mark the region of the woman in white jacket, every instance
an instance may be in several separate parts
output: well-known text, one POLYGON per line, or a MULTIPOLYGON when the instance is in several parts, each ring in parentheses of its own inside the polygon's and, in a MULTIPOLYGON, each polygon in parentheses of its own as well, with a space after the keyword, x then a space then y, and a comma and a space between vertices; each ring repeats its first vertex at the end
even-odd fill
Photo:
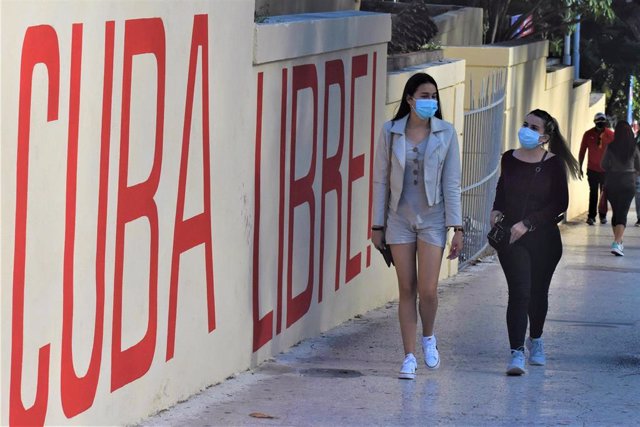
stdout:
POLYGON ((372 242, 379 249, 390 246, 398 278, 399 294, 399 319, 405 356, 398 378, 414 380, 417 364, 415 356, 417 325, 417 300, 422 324, 422 344, 426 368, 437 369, 440 363, 434 331, 434 325, 438 303, 437 292, 438 278, 446 241, 447 228, 454 228, 448 259, 454 259, 459 255, 463 245, 463 233, 461 213, 461 172, 459 148, 456 131, 452 124, 442 120, 437 83, 429 74, 417 73, 407 81, 397 113, 392 120, 384 124, 376 147, 373 183, 372 242))

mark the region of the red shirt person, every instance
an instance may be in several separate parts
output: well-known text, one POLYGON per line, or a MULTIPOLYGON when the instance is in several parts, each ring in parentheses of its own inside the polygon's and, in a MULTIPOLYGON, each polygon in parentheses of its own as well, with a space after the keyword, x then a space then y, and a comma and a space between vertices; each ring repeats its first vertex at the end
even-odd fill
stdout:
POLYGON ((608 122, 605 114, 600 112, 595 115, 594 120, 595 126, 584 133, 581 144, 579 154, 579 162, 581 169, 586 152, 587 156, 587 177, 590 190, 589 197, 589 209, 587 221, 588 225, 594 225, 597 211, 601 224, 606 224, 607 206, 606 192, 604 186, 604 172, 600 164, 607 146, 614 138, 614 132, 608 128, 608 122))

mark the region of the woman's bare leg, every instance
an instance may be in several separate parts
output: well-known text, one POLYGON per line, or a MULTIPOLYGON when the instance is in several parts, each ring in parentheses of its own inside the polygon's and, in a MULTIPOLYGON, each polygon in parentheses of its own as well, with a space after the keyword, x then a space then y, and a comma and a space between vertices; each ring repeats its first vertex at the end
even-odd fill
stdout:
POLYGON ((433 335, 435 321, 438 303, 437 287, 444 249, 419 240, 418 241, 417 247, 418 255, 417 292, 419 297, 419 308, 422 325, 422 332, 423 336, 429 336, 433 335))
POLYGON ((398 279, 399 293, 399 303, 398 314, 404 350, 405 354, 411 353, 415 354, 417 325, 417 310, 416 306, 417 294, 416 253, 416 243, 410 243, 408 244, 398 244, 390 245, 391 247, 398 279))

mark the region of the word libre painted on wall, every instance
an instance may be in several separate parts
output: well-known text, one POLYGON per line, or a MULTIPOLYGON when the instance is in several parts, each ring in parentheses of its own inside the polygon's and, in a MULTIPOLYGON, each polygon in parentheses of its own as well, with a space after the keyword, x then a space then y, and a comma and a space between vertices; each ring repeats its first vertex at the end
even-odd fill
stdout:
MULTIPOLYGON (((159 238, 158 207, 154 199, 160 181, 163 147, 167 48, 163 21, 159 18, 129 19, 124 25, 121 116, 117 195, 110 388, 112 392, 144 376, 149 370, 154 359, 158 325, 158 278, 159 238), (157 71, 155 140, 151 172, 145 181, 128 186, 133 58, 143 54, 153 54, 157 71), (125 224, 144 217, 150 225, 149 252, 148 315, 146 332, 138 342, 126 349, 122 349, 125 224)), ((282 279, 286 267, 286 328, 308 313, 312 298, 315 254, 312 242, 309 248, 308 281, 304 291, 294 297, 292 278, 293 221, 295 208, 307 203, 310 214, 309 243, 314 241, 316 200, 321 202, 318 304, 322 301, 322 269, 324 254, 324 219, 326 195, 334 190, 338 195, 337 243, 346 238, 345 266, 347 283, 362 271, 362 251, 352 256, 351 221, 353 182, 365 176, 365 154, 354 155, 353 124, 356 80, 372 73, 371 152, 373 152, 377 53, 373 53, 372 68, 370 72, 367 54, 351 57, 351 74, 346 76, 344 60, 338 59, 324 62, 324 111, 321 119, 318 109, 319 84, 316 64, 305 64, 282 69, 282 99, 280 161, 285 164, 287 101, 291 96, 291 168, 288 197, 285 193, 285 167, 280 167, 277 275, 282 279), (324 126, 323 158, 313 157, 308 174, 296 179, 295 168, 297 96, 302 89, 311 89, 313 94, 313 154, 317 151, 318 121, 324 126), (327 154, 328 98, 331 85, 339 88, 340 132, 337 151, 332 157, 327 154), (351 89, 349 145, 344 148, 345 90, 351 89), (315 179, 316 162, 320 162, 322 176, 321 194, 315 194, 312 185, 315 179), (342 236, 342 192, 347 190, 346 234, 342 236), (348 148, 348 173, 344 178, 339 169, 345 148, 348 148), (288 255, 285 263, 284 246, 285 238, 288 242, 288 255), (291 78, 292 94, 287 94, 287 82, 291 78), (286 209, 289 217, 288 227, 283 223, 286 209)), ((104 334, 107 216, 112 110, 114 87, 115 21, 106 21, 105 26, 104 63, 98 192, 98 208, 95 277, 95 318, 89 365, 83 377, 76 373, 73 354, 74 263, 80 103, 82 70, 83 24, 73 24, 71 36, 64 245, 60 396, 64 415, 70 419, 93 406, 101 372, 104 334)), ((48 122, 59 120, 61 62, 58 35, 51 25, 38 25, 27 28, 23 41, 20 68, 17 147, 15 241, 14 245, 9 406, 10 425, 43 424, 47 413, 49 392, 50 342, 38 348, 36 392, 33 404, 25 408, 22 397, 23 383, 25 290, 30 132, 32 103, 46 103, 48 122), (45 66, 48 79, 46 99, 32 99, 33 74, 35 66, 45 66)), ((174 357, 180 254, 200 245, 205 245, 205 287, 209 333, 216 329, 211 208, 209 102, 208 15, 195 15, 193 23, 185 101, 177 199, 171 256, 166 361, 174 357), (202 96, 202 156, 204 209, 200 214, 184 220, 191 123, 195 96, 202 96), (197 74, 201 76, 201 94, 194 93, 197 74)), ((278 282, 274 333, 274 309, 260 318, 259 290, 262 285, 259 275, 260 217, 260 191, 263 73, 257 73, 258 91, 255 172, 255 221, 254 225, 253 290, 254 352, 281 332, 285 282, 278 282)), ((335 291, 340 287, 341 253, 339 244, 336 256, 335 291)), ((371 246, 366 246, 366 266, 371 263, 371 246)), ((372 202, 369 184, 369 209, 372 202)), ((373 161, 370 155, 369 172, 373 161)))
MULTIPOLYGON (((357 80, 370 75, 371 82, 370 153, 374 151, 377 62, 377 52, 373 52, 370 71, 369 66, 369 53, 351 57, 351 74, 346 73, 344 59, 329 60, 322 64, 306 64, 293 66, 291 70, 284 68, 281 73, 281 95, 279 165, 278 236, 277 259, 276 307, 260 317, 260 291, 262 286, 260 273, 260 212, 261 188, 260 184, 264 72, 258 73, 257 98, 255 177, 255 207, 253 257, 253 347, 255 352, 282 331, 284 294, 286 285, 286 329, 301 318, 310 310, 314 288, 314 256, 316 219, 316 202, 320 199, 320 229, 318 287, 318 303, 323 302, 326 202, 328 193, 335 192, 337 197, 337 223, 335 265, 335 291, 339 290, 342 258, 340 242, 346 240, 344 259, 346 271, 345 282, 349 282, 362 272, 362 251, 352 255, 353 185, 355 181, 365 177, 365 154, 354 154, 354 112, 359 100, 355 89, 357 80), (307 205, 309 214, 307 280, 304 290, 297 295, 293 296, 293 265, 294 217, 296 207, 307 205), (305 175, 297 178, 296 167, 298 95, 303 90, 310 90, 312 95, 312 156, 309 169, 305 175), (285 206, 287 136, 286 131, 288 97, 287 88, 291 78, 291 103, 289 197, 289 205, 285 206), (339 119, 337 147, 335 154, 328 155, 329 113, 330 108, 339 108, 339 119), (350 89, 347 171, 344 178, 340 170, 345 151, 345 140, 346 92, 350 89), (318 131, 319 122, 323 127, 322 157, 317 159, 318 131), (322 172, 319 195, 312 187, 316 179, 316 169, 322 172), (329 98, 331 86, 337 87, 339 95, 338 103, 329 98), (323 87, 323 110, 319 111, 319 90, 323 87), (346 188, 346 217, 342 210, 342 195, 346 188), (318 79, 318 67, 324 67, 324 83, 318 79), (342 233, 342 218, 346 218, 346 231, 344 237, 342 233), (286 261, 284 251, 284 239, 288 239, 286 261), (288 216, 288 226, 284 224, 285 210, 288 216)), ((373 156, 369 155, 368 213, 371 209, 372 201, 373 156)), ((371 245, 366 246, 366 266, 371 265, 371 245)), ((370 216, 366 223, 370 239, 371 220, 370 216)))

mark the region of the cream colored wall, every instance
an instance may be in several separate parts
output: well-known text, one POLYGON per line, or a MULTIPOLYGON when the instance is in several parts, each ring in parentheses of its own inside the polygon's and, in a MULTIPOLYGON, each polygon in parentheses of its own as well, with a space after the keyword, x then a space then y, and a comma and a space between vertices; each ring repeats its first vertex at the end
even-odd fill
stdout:
MULTIPOLYGON (((472 91, 477 95, 482 79, 493 73, 500 71, 506 74, 505 114, 503 142, 503 151, 518 147, 517 132, 526 114, 536 108, 544 109, 558 120, 561 130, 571 147, 572 152, 577 159, 582 134, 592 126, 592 118, 596 111, 604 110, 604 97, 595 97, 590 93, 591 85, 589 81, 573 88, 573 67, 563 67, 547 70, 546 61, 548 54, 548 45, 545 40, 516 46, 444 47, 445 58, 463 58, 466 62, 466 77, 465 108, 469 108, 469 104, 472 91)), ((567 214, 568 219, 575 218, 587 210, 588 186, 585 180, 570 180, 570 202, 567 214)))
MULTIPOLYGON (((130 424, 318 333, 396 297, 395 273, 386 267, 370 244, 368 218, 373 143, 383 122, 391 116, 408 76, 421 70, 432 74, 439 83, 445 119, 454 122, 463 146, 463 107, 468 78, 506 67, 509 88, 505 147, 513 145, 515 130, 526 110, 544 104, 571 126, 572 147, 595 113, 586 85, 572 89, 564 71, 546 78, 546 43, 514 48, 447 50, 455 58, 386 75, 386 43, 391 35, 390 16, 350 11, 254 24, 254 0, 106 1, 44 1, 0 3, 2 54, 0 65, 1 180, 0 327, 0 424, 130 424), (561 111, 555 97, 573 97, 575 106, 561 111), (337 155, 335 163, 323 160, 337 155)), ((458 263, 443 261, 442 277, 455 274, 458 263)))
POLYGON ((256 131, 261 140, 263 164, 261 169, 260 236, 259 294, 260 316, 273 312, 273 319, 259 329, 269 330, 255 346, 254 361, 260 363, 305 338, 319 333, 341 323, 354 315, 381 305, 397 296, 395 270, 387 268, 380 254, 371 246, 369 216, 373 146, 384 120, 383 98, 386 88, 386 41, 390 39, 390 16, 385 14, 343 12, 327 15, 309 16, 301 22, 297 17, 273 19, 256 26, 256 47, 254 51, 254 72, 257 80, 263 78, 262 129, 256 131), (286 245, 293 254, 294 294, 303 293, 310 267, 313 274, 310 305, 300 320, 290 326, 286 320, 295 303, 286 300, 281 309, 277 303, 278 291, 287 293, 285 276, 279 281, 277 274, 277 237, 278 216, 286 215, 286 224, 291 222, 290 213, 278 213, 280 196, 290 201, 298 191, 285 186, 283 195, 277 185, 283 172, 289 181, 292 175, 301 180, 307 173, 314 173, 315 210, 314 236, 310 234, 309 203, 302 203, 294 212, 294 236, 286 245), (323 158, 338 154, 340 150, 338 191, 322 192, 327 179, 332 180, 331 168, 323 165, 323 158), (297 93, 297 130, 293 130, 293 81, 299 77, 306 84, 297 93), (292 32, 300 40, 310 41, 282 49, 291 39, 292 32), (351 170, 358 170, 361 161, 363 175, 350 182, 351 170), (284 166, 278 157, 283 141, 287 152, 284 166), (295 137, 297 154, 294 167, 290 157, 295 137), (317 128, 315 158, 313 163, 314 128, 317 128), (314 254, 312 266, 307 259, 311 250, 314 254), (326 211, 321 210, 322 201, 326 200, 326 211), (339 229, 342 234, 340 240, 335 239, 339 229), (367 28, 367 31, 353 31, 354 28, 367 28), (337 266, 336 253, 342 254, 337 266), (277 321, 280 309, 283 321, 277 321), (324 221, 326 229, 319 225, 324 221))
POLYGON ((384 120, 383 99, 386 83, 386 43, 390 37, 390 16, 353 12, 307 17, 305 22, 254 23, 254 0, 106 1, 0 2, 2 51, 0 79, 2 138, 0 149, 1 186, 0 323, 0 425, 129 425, 288 348, 292 345, 392 299, 397 294, 394 271, 386 267, 370 243, 368 218, 373 140, 384 120), (332 165, 323 159, 336 155, 340 130, 344 136, 343 150, 332 165), (337 66, 328 81, 326 70, 329 62, 337 66))
MULTIPOLYGON (((443 118, 453 124, 457 129, 461 153, 464 142, 464 110, 463 106, 465 89, 465 60, 445 60, 426 64, 395 72, 390 72, 387 76, 387 84, 385 114, 385 120, 390 120, 395 113, 400 103, 405 83, 412 75, 418 72, 424 72, 430 74, 437 82, 440 95, 443 118)), ((445 256, 442 262, 440 274, 441 279, 458 274, 458 260, 448 261, 445 256)), ((451 235, 449 235, 447 246, 450 242, 451 235)), ((448 254, 448 245, 444 252, 448 254)))
MULTIPOLYGON (((569 128, 573 130, 569 136, 573 153, 577 160, 582 137, 585 131, 593 127, 593 118, 597 112, 605 112, 606 100, 604 94, 591 92, 592 86, 590 80, 586 80, 581 84, 573 89, 573 108, 570 112, 569 117, 569 128)), ((571 200, 567 213, 567 218, 574 218, 585 213, 588 207, 588 183, 585 175, 582 180, 570 180, 569 185, 571 200)), ((586 158, 583 165, 583 170, 586 175, 586 158)))
MULTIPOLYGON (((592 119, 596 112, 604 110, 605 102, 604 95, 592 96, 591 91, 591 82, 588 81, 574 88, 573 67, 565 67, 553 70, 546 73, 544 90, 541 95, 541 106, 557 119, 562 133, 576 159, 578 159, 578 154, 583 133, 593 126, 592 119)), ((588 208, 588 184, 585 178, 581 180, 569 179, 570 202, 566 215, 568 219, 572 219, 583 214, 588 208)))
POLYGON ((65 1, 2 2, 1 116, 2 128, 1 161, 1 283, 1 425, 117 425, 135 422, 251 365, 251 240, 254 126, 256 97, 252 62, 253 36, 253 0, 156 2, 103 1, 99 2, 65 1), (191 232, 176 234, 175 223, 191 217, 205 221, 192 224, 191 232), (177 252, 179 264, 174 264, 174 242, 179 234, 189 250, 177 252), (187 102, 190 63, 193 59, 194 102, 187 102), (77 168, 73 158, 76 95, 77 101, 77 168), (183 154, 183 130, 191 130, 189 149, 183 154), (181 187, 185 193, 184 213, 178 217, 179 197, 181 187), (186 110, 193 104, 192 124, 185 122, 186 110), (171 316, 172 295, 177 296, 176 317, 171 316), (205 250, 207 240, 213 241, 213 259, 205 250), (213 281, 206 278, 206 266, 213 265, 213 281), (205 80, 209 86, 207 104, 202 95, 205 80), (205 160, 210 163, 210 179, 205 180, 205 160), (186 183, 180 185, 180 170, 184 165, 186 183), (176 271, 178 288, 172 288, 172 271, 176 271), (176 343, 171 358, 166 353, 171 342, 176 343), (208 55, 208 72, 203 72, 204 54, 208 55), (211 188, 209 205, 205 204, 208 184, 211 188), (206 223, 206 212, 210 212, 211 228, 206 223), (228 43, 228 34, 234 34, 234 43, 228 43), (210 153, 204 156, 203 139, 210 153), (77 191, 69 184, 77 179, 77 191), (175 325, 175 341, 170 339, 175 325))

